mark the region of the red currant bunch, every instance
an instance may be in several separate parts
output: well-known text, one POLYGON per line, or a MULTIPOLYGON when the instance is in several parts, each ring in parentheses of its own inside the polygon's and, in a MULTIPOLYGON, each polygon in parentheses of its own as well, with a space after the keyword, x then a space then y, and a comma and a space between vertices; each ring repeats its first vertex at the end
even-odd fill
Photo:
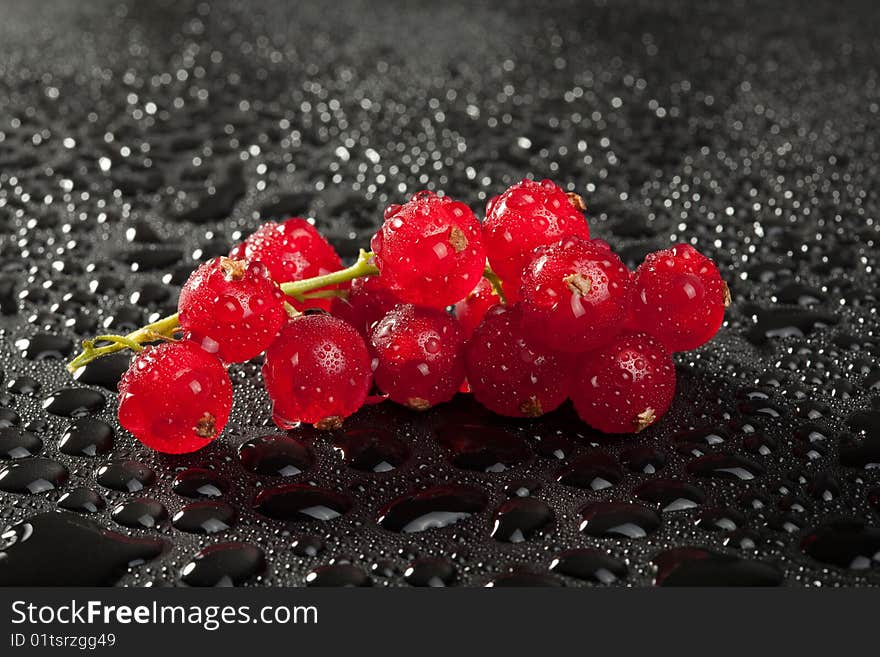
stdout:
POLYGON ((490 201, 482 227, 467 205, 430 192, 418 192, 404 205, 391 205, 372 241, 373 253, 362 252, 355 264, 343 269, 339 256, 309 221, 297 218, 265 224, 232 250, 230 258, 214 258, 194 271, 180 293, 179 312, 125 336, 105 336, 84 343, 84 351, 68 367, 73 370, 106 353, 167 339, 138 353, 120 383, 119 422, 147 446, 169 453, 190 452, 211 442, 226 426, 232 402, 232 387, 224 363, 240 363, 265 352, 262 374, 276 424, 285 430, 302 423, 333 430, 366 403, 373 384, 391 400, 415 410, 425 410, 468 390, 486 408, 503 416, 533 418, 556 409, 569 398, 583 421, 606 433, 636 433, 657 421, 671 406, 677 380, 671 352, 696 348, 711 338, 722 324, 730 294, 714 263, 687 244, 650 254, 633 275, 604 239, 590 238, 582 199, 549 181, 522 181, 490 201))
POLYGON ((177 454, 192 452, 210 443, 225 428, 232 405, 232 387, 230 379, 220 360, 191 341, 180 341, 148 346, 136 356, 120 380, 118 417, 121 425, 149 447, 161 452, 177 454))
POLYGON ((286 318, 283 302, 283 295, 263 264, 221 257, 210 260, 195 270, 181 290, 178 304, 179 322, 189 339, 197 342, 208 352, 215 353, 226 363, 244 362, 262 353, 275 338, 286 318))
POLYGON ((280 428, 289 429, 303 422, 313 424, 322 429, 337 429, 346 417, 350 416, 362 406, 370 390, 372 379, 369 353, 363 338, 352 326, 340 319, 324 314, 308 314, 291 319, 267 351, 262 371, 265 386, 273 404, 273 419, 280 428))
POLYGON ((376 264, 387 287, 403 301, 427 307, 442 308, 455 303, 467 295, 478 283, 484 269, 486 257, 483 246, 480 224, 469 207, 463 203, 425 191, 415 194, 410 201, 402 205, 391 205, 386 209, 382 226, 372 239, 371 244, 376 264))
POLYGON ((375 384, 394 401, 416 410, 424 410, 439 403, 449 401, 460 388, 465 376, 463 353, 464 337, 462 329, 451 315, 443 311, 431 308, 421 308, 411 305, 402 305, 387 313, 373 328, 370 337, 375 384))

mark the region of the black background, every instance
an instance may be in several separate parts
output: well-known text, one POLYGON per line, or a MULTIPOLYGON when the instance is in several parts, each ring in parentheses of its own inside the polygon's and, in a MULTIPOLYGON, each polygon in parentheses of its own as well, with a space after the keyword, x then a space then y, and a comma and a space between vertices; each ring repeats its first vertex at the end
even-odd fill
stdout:
POLYGON ((54 508, 60 496, 82 486, 104 497, 107 507, 66 534, 54 525, 9 549, 0 582, 175 584, 197 550, 216 542, 239 541, 259 546, 264 555, 231 579, 251 584, 305 584, 315 568, 330 583, 404 584, 412 560, 434 557, 427 572, 477 586, 515 571, 515 583, 582 585, 592 580, 547 571, 557 554, 569 548, 599 549, 626 566, 616 584, 645 585, 677 572, 667 583, 876 584, 878 464, 880 460, 880 370, 876 338, 878 45, 875 3, 594 2, 590 3, 183 3, 0 3, 0 363, 4 422, 37 435, 40 461, 0 462, 0 484, 55 475, 56 489, 32 495, 0 491, 0 525, 12 524, 54 508), (254 474, 243 469, 236 451, 245 440, 274 432, 255 363, 233 368, 236 399, 233 420, 220 441, 190 457, 151 454, 117 428, 112 450, 93 458, 62 454, 58 441, 72 421, 46 400, 63 387, 98 391, 91 414, 114 425, 113 372, 94 371, 73 383, 62 367, 77 341, 104 328, 118 332, 173 311, 177 288, 198 261, 222 253, 265 219, 297 214, 313 217, 345 258, 367 243, 385 207, 422 188, 442 189, 482 212, 486 199, 525 176, 549 177, 584 196, 593 233, 608 240, 632 267, 648 252, 685 239, 716 259, 734 294, 727 322, 712 345, 679 357, 679 392, 669 416, 634 439, 609 439, 588 430, 566 408, 537 424, 505 423, 482 414, 464 399, 421 416, 383 405, 352 417, 350 427, 368 429, 383 450, 404 444, 409 453, 397 469, 379 474, 352 469, 323 434, 293 433, 314 453, 314 464, 294 478, 254 474), (212 467, 229 486, 224 499, 237 510, 233 528, 210 537, 178 530, 165 518, 152 530, 126 528, 110 518, 115 506, 146 496, 174 514, 190 501, 171 490, 175 473, 188 467, 212 467), (485 511, 449 528, 408 535, 385 531, 375 521, 379 508, 401 494, 450 481, 476 486, 489 496, 485 511), (354 507, 339 520, 310 524, 263 519, 250 506, 257 489, 289 482, 312 483, 347 495, 354 507), (640 540, 591 537, 577 531, 583 505, 635 499, 662 518, 658 529, 640 540), (514 545, 491 538, 494 508, 525 482, 553 517, 533 538, 514 545), (125 569, 86 567, 112 549, 97 528, 164 541, 160 557, 125 569), (148 484, 142 491, 123 493, 97 483, 99 467, 123 459, 148 484), (599 492, 558 483, 560 469, 575 462, 588 481, 598 473, 615 485, 599 492), (629 449, 644 449, 662 466, 647 474, 629 449), (694 509, 660 510, 682 496, 699 502, 694 509), (464 456, 437 443, 436 436, 452 434, 464 456), (321 546, 315 556, 303 555, 305 543, 321 546), (25 376, 40 386, 28 393, 25 376))

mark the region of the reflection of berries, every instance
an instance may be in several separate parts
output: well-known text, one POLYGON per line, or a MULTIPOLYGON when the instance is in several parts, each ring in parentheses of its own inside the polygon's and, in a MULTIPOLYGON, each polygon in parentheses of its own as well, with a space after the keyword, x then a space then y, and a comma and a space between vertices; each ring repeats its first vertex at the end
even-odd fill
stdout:
POLYGON ((679 244, 669 249, 649 254, 636 271, 634 277, 633 316, 631 322, 633 326, 654 336, 671 351, 684 351, 697 348, 713 337, 723 321, 725 308, 730 302, 729 290, 722 279, 714 262, 687 244, 679 244))
POLYGON ((470 336, 481 322, 486 313, 491 307, 500 303, 500 299, 487 279, 481 278, 480 283, 462 300, 455 304, 454 312, 465 333, 466 337, 470 336))
POLYGON ((629 333, 618 336, 605 346, 583 355, 572 378, 570 395, 580 418, 597 429, 607 433, 627 433, 638 432, 655 422, 666 413, 674 397, 676 380, 675 367, 669 354, 659 342, 644 333, 629 333))
POLYGON ((346 298, 334 298, 331 308, 332 314, 344 320, 353 326, 365 337, 369 335, 369 331, 376 322, 401 302, 393 293, 388 290, 380 276, 369 276, 352 280, 346 298))
POLYGON ((372 329, 370 339, 376 385, 394 401, 418 410, 423 410, 439 403, 449 401, 459 389, 464 378, 463 333, 456 320, 442 310, 422 308, 407 304, 399 306, 383 317, 372 329))
POLYGON ((120 424, 146 446, 164 453, 188 453, 207 445, 220 433, 227 423, 232 403, 232 390, 229 376, 218 358, 206 352, 192 341, 164 343, 147 347, 134 358, 127 372, 123 374, 118 387, 120 393, 118 415, 120 424))
POLYGON ((568 380, 565 358, 527 343, 524 333, 520 306, 509 307, 500 305, 491 308, 465 347, 465 358, 468 381, 475 398, 487 408, 502 415, 517 417, 535 417, 555 409, 566 399, 568 380))
POLYGON ((393 205, 386 209, 384 223, 371 242, 376 264, 387 287, 403 301, 436 308, 443 308, 463 298, 478 282, 485 265, 485 254, 482 243, 480 225, 469 206, 446 197, 440 197, 430 192, 418 192, 403 206, 393 205))
POLYGON ((286 316, 283 304, 284 296, 268 275, 266 268, 259 262, 247 263, 223 257, 213 259, 196 269, 182 288, 179 299, 179 322, 189 338, 199 343, 204 350, 217 354, 225 363, 244 362, 262 353, 276 336, 286 316))
MULTIPOLYGON (((265 223, 242 243, 233 248, 230 254, 230 258, 262 262, 268 269, 272 278, 279 284, 306 279, 336 271, 342 268, 342 263, 337 253, 321 234, 307 220, 300 218, 291 218, 279 224, 273 222, 265 223)), ((290 301, 297 309, 318 308, 329 310, 331 299, 314 299, 303 302, 290 301)))
POLYGON ((364 402, 370 389, 372 378, 369 353, 362 337, 355 329, 342 320, 325 314, 308 314, 293 319, 283 328, 279 336, 266 352, 262 373, 266 389, 273 403, 273 419, 280 428, 289 429, 302 422, 314 424, 319 428, 330 429, 339 427, 343 419, 359 409, 364 402))
POLYGON ((628 314, 631 292, 631 274, 617 256, 607 249, 573 236, 555 245, 538 248, 533 259, 523 272, 521 293, 524 322, 529 337, 555 350, 567 352, 583 352, 603 345, 619 331, 628 314))
POLYGON ((483 231, 488 258, 493 269, 505 282, 505 292, 516 297, 520 274, 531 259, 532 252, 537 247, 554 243, 566 237, 575 236, 588 240, 590 231, 583 215, 585 208, 582 198, 575 194, 567 194, 550 180, 541 181, 523 180, 489 201, 483 231))

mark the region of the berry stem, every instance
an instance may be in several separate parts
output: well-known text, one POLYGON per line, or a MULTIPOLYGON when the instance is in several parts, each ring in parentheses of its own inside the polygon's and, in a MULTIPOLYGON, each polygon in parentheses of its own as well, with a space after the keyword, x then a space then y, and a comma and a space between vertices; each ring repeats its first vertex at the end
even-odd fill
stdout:
POLYGON ((350 267, 323 275, 303 280, 284 283, 280 285, 280 289, 287 295, 298 299, 305 293, 325 287, 341 284, 357 278, 379 274, 379 270, 371 261, 373 254, 362 249, 359 254, 358 260, 350 267))
POLYGON ((174 314, 140 328, 124 336, 116 335, 103 335, 91 340, 85 340, 82 344, 84 350, 67 365, 67 370, 72 373, 98 358, 127 348, 136 351, 141 351, 143 343, 151 342, 164 338, 172 338, 179 329, 178 315, 174 314), (96 347, 95 342, 109 342, 110 344, 96 347))
POLYGON ((487 262, 482 276, 487 279, 491 285, 495 293, 501 301, 501 303, 506 305, 506 299, 504 294, 502 282, 500 278, 490 267, 487 262))
MULTIPOLYGON (((175 313, 138 329, 126 335, 102 335, 82 343, 83 350, 67 366, 67 370, 72 373, 100 357, 127 349, 138 351, 143 350, 143 344, 163 339, 172 339, 180 329, 179 316, 175 313), (95 346, 97 342, 109 342, 105 345, 95 346)), ((339 295, 339 290, 330 290, 308 293, 328 286, 341 284, 356 278, 377 275, 380 271, 371 261, 373 254, 362 249, 357 260, 351 267, 312 278, 285 283, 278 286, 285 294, 301 301, 313 298, 326 298, 339 295)), ((292 309, 294 315, 300 314, 287 304, 288 314, 292 309)))

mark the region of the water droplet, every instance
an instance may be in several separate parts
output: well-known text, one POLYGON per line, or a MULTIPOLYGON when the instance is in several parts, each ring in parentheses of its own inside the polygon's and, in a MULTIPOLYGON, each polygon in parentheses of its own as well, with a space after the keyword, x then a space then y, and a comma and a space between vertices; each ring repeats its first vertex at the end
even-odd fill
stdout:
POLYGON ((27 458, 14 461, 0 468, 0 490, 13 493, 26 494, 36 494, 59 489, 67 480, 69 476, 69 471, 64 465, 48 458, 27 458))
POLYGON ((43 449, 43 441, 33 433, 24 429, 12 428, 0 428, 0 459, 17 459, 26 458, 37 454, 43 449))
POLYGON ((181 508, 172 518, 172 523, 175 528, 189 533, 202 534, 214 534, 228 530, 234 524, 236 517, 236 511, 231 505, 221 502, 206 501, 189 504, 181 508))
POLYGON ((443 446, 453 452, 452 462, 455 466, 463 469, 490 472, 501 472, 529 458, 530 451, 524 441, 517 436, 501 429, 487 425, 475 424, 453 424, 439 428, 436 433, 437 441, 443 446))
POLYGON ((98 468, 96 475, 97 483, 105 488, 125 492, 137 492, 153 484, 156 478, 154 471, 138 461, 130 460, 117 460, 108 463, 98 468))
POLYGON ((104 421, 93 418, 81 418, 68 426, 58 443, 59 449, 62 453, 74 456, 82 456, 93 457, 100 454, 104 454, 112 450, 114 442, 114 432, 112 427, 104 421))
POLYGON ((376 473, 390 471, 402 465, 408 459, 409 451, 406 444, 396 438, 388 431, 383 429, 363 428, 347 430, 333 438, 333 446, 342 455, 343 459, 348 466, 357 470, 376 473))
POLYGON ((443 557, 425 557, 413 561, 404 572, 404 579, 410 585, 418 587, 445 587, 451 585, 456 577, 456 569, 453 563, 443 557))
POLYGON ((593 450, 576 458, 572 463, 562 468, 557 475, 557 481, 566 485, 584 489, 603 490, 611 487, 622 481, 623 473, 614 458, 606 452, 598 450, 593 450))
POLYGON ((683 510, 693 508, 704 503, 706 498, 705 493, 699 488, 689 483, 677 480, 667 479, 657 479, 643 484, 636 488, 635 495, 639 499, 659 506, 663 512, 683 510))
POLYGON ((254 473, 266 475, 295 476, 310 468, 313 462, 313 457, 310 449, 305 443, 284 434, 277 434, 258 437, 243 443, 239 448, 238 454, 243 467, 254 473))
POLYGON ((621 502, 601 502, 587 505, 581 512, 582 517, 579 529, 591 536, 602 537, 628 538, 633 539, 642 538, 654 532, 660 527, 661 521, 660 516, 651 509, 637 504, 621 502))
POLYGON ((770 564, 716 552, 704 548, 694 547, 683 547, 663 551, 653 558, 657 568, 655 583, 661 586, 779 586, 782 582, 782 573, 770 564))
POLYGON ((160 540, 131 538, 105 529, 85 517, 65 512, 49 512, 36 515, 8 529, 0 538, 0 586, 106 586, 114 584, 130 565, 156 558, 162 551, 164 545, 160 540))
POLYGON ((193 499, 205 498, 210 499, 223 496, 228 491, 229 485, 226 480, 212 470, 200 468, 190 468, 179 473, 175 476, 172 486, 172 490, 179 495, 193 499))
POLYGON ((167 511, 163 505, 157 501, 146 498, 137 498, 125 501, 115 506, 111 512, 111 517, 119 524, 128 527, 142 529, 154 529, 168 516, 167 511))
POLYGON ((211 545, 199 551, 181 570, 181 580, 189 586, 210 587, 219 587, 238 586, 264 571, 266 565, 264 553, 258 546, 240 542, 229 542, 211 545))
POLYGON ((490 535, 497 540, 505 542, 518 543, 527 540, 545 528, 554 519, 554 514, 547 502, 531 497, 516 497, 505 502, 495 511, 494 524, 490 535))
POLYGON ((687 469, 689 473, 697 477, 706 477, 744 481, 751 480, 762 475, 764 471, 762 466, 752 460, 733 454, 719 453, 704 456, 696 459, 687 465, 687 469))
POLYGON ((257 495, 254 504, 255 511, 263 515, 275 519, 293 521, 326 521, 334 519, 346 513, 351 507, 351 500, 341 493, 305 484, 290 484, 261 490, 257 495))
POLYGON ((485 509, 488 500, 486 494, 479 488, 458 484, 451 484, 412 493, 397 499, 387 505, 379 512, 378 521, 383 528, 394 532, 414 533, 453 525, 485 509))
POLYGON ((67 417, 75 418, 93 414, 102 409, 106 403, 105 397, 99 392, 84 388, 63 388, 46 397, 42 405, 45 410, 52 414, 67 417))
POLYGON ((594 548, 580 548, 564 551, 554 558, 550 565, 550 570, 556 573, 585 581, 606 584, 611 584, 626 577, 628 570, 626 564, 602 551, 594 548))

